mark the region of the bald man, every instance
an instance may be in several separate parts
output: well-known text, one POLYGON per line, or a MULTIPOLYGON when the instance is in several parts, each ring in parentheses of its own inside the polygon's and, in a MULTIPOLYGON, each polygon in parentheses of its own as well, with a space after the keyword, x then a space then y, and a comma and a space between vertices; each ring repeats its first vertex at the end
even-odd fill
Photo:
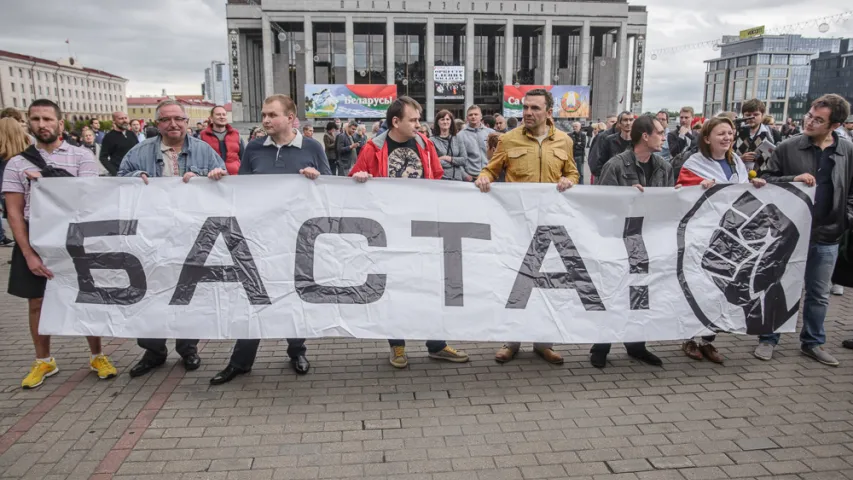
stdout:
POLYGON ((130 123, 127 113, 118 111, 112 114, 113 122, 113 129, 105 135, 103 140, 99 159, 102 164, 107 170, 111 176, 115 176, 125 155, 132 148, 139 142, 137 135, 128 129, 130 123))

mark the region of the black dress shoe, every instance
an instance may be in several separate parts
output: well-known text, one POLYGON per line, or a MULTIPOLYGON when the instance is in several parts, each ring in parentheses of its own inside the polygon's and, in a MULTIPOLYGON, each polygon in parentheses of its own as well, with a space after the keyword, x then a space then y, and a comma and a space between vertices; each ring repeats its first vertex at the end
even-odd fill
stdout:
POLYGON ((635 359, 650 365, 657 366, 662 366, 662 360, 658 357, 650 352, 646 349, 637 351, 629 351, 628 354, 629 356, 635 359))
POLYGON ((156 360, 148 359, 144 357, 129 371, 130 377, 135 378, 144 375, 157 368, 161 366, 165 363, 165 359, 156 360))
POLYGON ((300 355, 299 357, 291 358, 290 363, 294 370, 298 374, 303 375, 307 374, 310 368, 310 363, 304 355, 300 355))
POLYGON ((594 367, 599 368, 606 368, 606 362, 607 354, 599 352, 594 352, 590 354, 590 362, 594 367))
POLYGON ((851 340, 844 340, 842 343, 842 347, 848 349, 853 349, 853 339, 849 339, 851 340))
POLYGON ((249 371, 238 369, 230 365, 228 365, 225 369, 216 374, 214 377, 210 379, 210 384, 214 385, 218 385, 230 382, 232 380, 238 376, 249 372, 249 371))
POLYGON ((197 353, 192 353, 182 358, 184 367, 187 371, 191 371, 196 370, 200 367, 201 363, 201 359, 197 353))

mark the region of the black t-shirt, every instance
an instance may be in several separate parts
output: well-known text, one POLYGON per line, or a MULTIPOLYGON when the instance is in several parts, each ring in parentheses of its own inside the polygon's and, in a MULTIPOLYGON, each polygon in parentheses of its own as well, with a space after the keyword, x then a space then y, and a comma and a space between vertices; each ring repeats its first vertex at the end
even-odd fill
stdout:
POLYGON ((652 168, 653 166, 650 158, 648 162, 637 162, 640 168, 638 169, 643 172, 644 176, 645 184, 646 185, 650 182, 652 174, 653 169, 652 168))
POLYGON ((390 136, 386 136, 386 141, 388 145, 388 176, 399 178, 423 178, 424 174, 423 164, 418 154, 417 144, 414 138, 410 139, 402 143, 395 142, 390 136))
POLYGON ((815 160, 816 170, 815 176, 816 184, 813 213, 813 222, 818 225, 823 225, 828 223, 832 223, 833 219, 828 218, 833 208, 834 186, 832 180, 832 173, 836 162, 832 158, 836 148, 837 141, 830 146, 822 150, 816 146, 811 146, 815 160))

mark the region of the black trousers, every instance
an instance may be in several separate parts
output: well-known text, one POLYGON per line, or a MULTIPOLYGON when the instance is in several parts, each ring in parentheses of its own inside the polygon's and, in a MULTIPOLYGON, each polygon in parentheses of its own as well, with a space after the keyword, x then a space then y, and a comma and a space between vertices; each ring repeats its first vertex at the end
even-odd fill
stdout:
MULTIPOLYGON (((629 353, 638 352, 643 352, 646 348, 646 342, 627 342, 623 344, 629 353)), ((591 347, 590 353, 602 353, 606 355, 610 352, 612 344, 608 343, 602 344, 595 344, 591 347)))
MULTIPOLYGON (((165 361, 168 354, 168 350, 166 346, 166 339, 147 339, 141 338, 136 341, 140 347, 146 350, 144 358, 148 360, 165 361)), ((197 349, 198 339, 176 339, 175 344, 175 349, 181 357, 185 357, 189 355, 197 353, 197 349)))
MULTIPOLYGON (((236 341, 229 364, 234 368, 243 371, 250 371, 255 361, 260 342, 260 339, 242 339, 236 341)), ((305 339, 287 339, 288 345, 287 353, 291 359, 296 358, 305 354, 307 350, 304 344, 305 339)))
MULTIPOLYGON (((442 340, 429 340, 425 342, 429 353, 436 353, 444 349, 447 345, 446 341, 442 340)), ((407 341, 403 340, 393 339, 395 340, 389 340, 389 344, 391 347, 400 346, 405 346, 407 341)))

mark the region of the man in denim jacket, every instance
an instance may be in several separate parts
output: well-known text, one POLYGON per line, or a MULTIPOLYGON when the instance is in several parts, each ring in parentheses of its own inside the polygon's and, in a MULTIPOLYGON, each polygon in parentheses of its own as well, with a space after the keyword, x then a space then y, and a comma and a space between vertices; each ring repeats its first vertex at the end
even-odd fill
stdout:
MULTIPOLYGON (((160 103, 156 110, 156 123, 160 134, 138 144, 129 151, 122 161, 118 175, 141 177, 147 185, 149 177, 182 177, 185 184, 194 176, 206 176, 211 179, 218 180, 227 175, 222 158, 205 142, 188 135, 188 118, 181 104, 173 100, 167 100, 160 103)), ((129 372, 131 377, 141 376, 164 364, 168 353, 165 339, 138 339, 138 345, 147 351, 144 356, 129 372)), ((201 361, 197 351, 198 340, 177 339, 175 349, 182 357, 184 367, 188 370, 196 370, 200 365, 201 361)))
POLYGON ((206 176, 217 180, 226 174, 224 163, 217 153, 204 142, 188 134, 188 120, 182 105, 175 100, 166 100, 159 104, 156 111, 159 136, 149 138, 132 148, 123 159, 117 175, 122 176, 139 176, 145 180, 149 177, 183 176, 186 182, 191 176, 206 176), (223 170, 214 174, 215 170, 223 170))

